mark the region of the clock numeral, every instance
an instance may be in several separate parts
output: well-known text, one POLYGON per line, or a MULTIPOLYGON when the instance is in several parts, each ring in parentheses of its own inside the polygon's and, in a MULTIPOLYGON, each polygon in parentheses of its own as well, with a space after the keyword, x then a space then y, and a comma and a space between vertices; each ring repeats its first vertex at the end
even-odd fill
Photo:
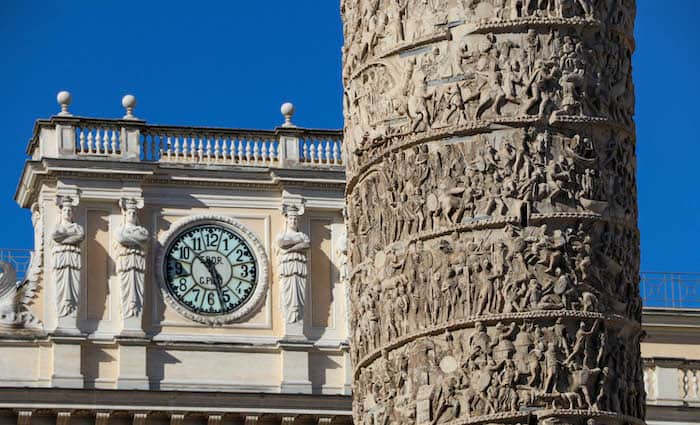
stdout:
POLYGON ((194 302, 198 302, 200 293, 200 289, 198 288, 196 288, 191 291, 194 295, 195 293, 194 302))
POLYGON ((242 270, 241 277, 245 278, 249 276, 249 272, 248 265, 242 265, 241 268, 242 270))
POLYGON ((177 288, 181 291, 186 291, 187 289, 187 279, 183 278, 181 278, 179 284, 179 288, 177 288))
POLYGON ((229 303, 231 298, 228 292, 224 292, 222 297, 224 302, 228 304, 229 303))
POLYGON ((237 249, 235 252, 237 256, 236 262, 237 261, 243 261, 243 259, 244 253, 242 249, 237 249))
POLYGON ((182 275, 184 271, 183 268, 182 264, 178 262, 176 262, 175 265, 175 272, 176 276, 178 276, 182 275))
POLYGON ((210 306, 213 306, 215 302, 214 294, 213 292, 209 292, 207 295, 207 301, 210 306))
POLYGON ((194 239, 193 240, 193 249, 196 251, 201 251, 202 249, 201 242, 202 242, 201 238, 196 238, 194 239))
POLYGON ((210 234, 206 234, 205 236, 205 240, 207 247, 216 247, 218 244, 220 238, 218 234, 212 233, 210 234))
POLYGON ((222 241, 224 245, 224 250, 227 251, 229 250, 229 244, 228 246, 229 239, 223 239, 223 241, 222 241))
POLYGON ((191 252, 190 248, 185 246, 181 246, 180 249, 180 258, 183 259, 188 260, 191 254, 191 252))

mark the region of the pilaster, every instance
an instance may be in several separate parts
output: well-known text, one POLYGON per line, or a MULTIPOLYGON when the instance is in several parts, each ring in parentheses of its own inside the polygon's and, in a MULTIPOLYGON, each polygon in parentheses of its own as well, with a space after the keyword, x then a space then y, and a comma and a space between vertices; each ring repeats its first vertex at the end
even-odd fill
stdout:
POLYGON ((353 370, 351 357, 350 353, 347 348, 343 353, 344 382, 342 393, 344 395, 352 395, 353 370))
POLYGON ((309 342, 300 342, 282 341, 278 345, 281 351, 281 378, 280 392, 284 393, 307 394, 311 394, 312 388, 309 371, 309 351, 314 345, 309 342))
POLYGON ((50 384, 52 387, 67 388, 83 388, 84 382, 81 365, 82 357, 82 343, 83 339, 78 337, 56 336, 50 337, 51 349, 51 371, 50 384))
POLYGON ((674 359, 655 359, 654 378, 654 392, 656 396, 656 402, 666 405, 683 405, 683 398, 681 395, 679 381, 680 370, 682 361, 674 359))
POLYGON ((121 154, 123 160, 137 161, 141 159, 141 144, 140 140, 141 134, 141 127, 146 121, 134 120, 123 120, 121 128, 121 154))
POLYGON ((119 355, 118 364, 117 389, 144 390, 149 389, 149 380, 147 374, 147 348, 149 341, 146 339, 117 337, 119 355))

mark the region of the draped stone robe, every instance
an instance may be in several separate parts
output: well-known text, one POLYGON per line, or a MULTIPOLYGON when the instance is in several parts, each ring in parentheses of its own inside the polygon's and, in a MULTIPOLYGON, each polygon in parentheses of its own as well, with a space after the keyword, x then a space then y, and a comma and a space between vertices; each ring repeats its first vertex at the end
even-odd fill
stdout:
POLYGON ((117 261, 117 272, 119 276, 121 290, 122 312, 124 318, 133 317, 141 314, 143 306, 143 296, 146 264, 145 249, 145 245, 149 237, 149 233, 144 227, 130 223, 126 223, 119 227, 115 233, 115 238, 119 245, 119 249, 117 261))
POLYGON ((307 267, 307 252, 310 246, 310 239, 306 234, 296 231, 288 230, 277 238, 277 242, 280 252, 278 265, 280 278, 282 300, 284 316, 287 323, 296 323, 302 319, 304 309, 306 284, 308 272, 307 267))
POLYGON ((80 290, 80 273, 82 268, 80 243, 84 240, 84 232, 83 227, 75 223, 60 222, 55 228, 52 237, 55 243, 52 252, 55 281, 58 316, 63 317, 69 316, 75 312, 78 306, 80 290))

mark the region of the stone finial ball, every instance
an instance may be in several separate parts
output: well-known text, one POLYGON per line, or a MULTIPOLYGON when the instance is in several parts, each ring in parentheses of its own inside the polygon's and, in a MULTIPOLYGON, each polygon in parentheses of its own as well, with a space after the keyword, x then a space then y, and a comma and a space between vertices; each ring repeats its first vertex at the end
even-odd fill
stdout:
POLYGON ((125 95, 122 99, 122 106, 125 108, 133 108, 135 107, 137 102, 135 96, 128 94, 129 95, 125 95))
POLYGON ((57 101, 59 105, 69 105, 72 101, 72 95, 67 91, 60 91, 57 95, 57 101))
POLYGON ((290 116, 294 114, 295 112, 295 107, 292 103, 288 102, 285 102, 281 107, 281 112, 283 116, 290 116))

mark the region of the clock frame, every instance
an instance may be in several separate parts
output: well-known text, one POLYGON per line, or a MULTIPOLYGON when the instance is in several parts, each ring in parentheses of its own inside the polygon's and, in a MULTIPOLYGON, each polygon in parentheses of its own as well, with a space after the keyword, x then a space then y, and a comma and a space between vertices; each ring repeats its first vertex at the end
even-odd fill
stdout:
MULTIPOLYGON (((193 215, 175 222, 171 227, 160 239, 156 265, 156 274, 162 296, 166 303, 180 315, 190 320, 212 326, 219 326, 240 321, 255 311, 265 298, 268 290, 268 274, 269 266, 265 248, 256 236, 245 226, 233 218, 219 215, 193 215), (231 311, 225 312, 212 312, 198 311, 181 299, 171 291, 168 279, 168 254, 175 243, 192 231, 207 226, 220 227, 240 238, 249 249, 252 255, 256 273, 256 281, 254 287, 241 303, 231 311)), ((190 273, 194 279, 194 272, 190 268, 190 273)), ((205 285, 214 285, 210 281, 205 285)), ((192 259, 193 264, 198 260, 192 259)), ((198 285, 194 281, 193 286, 198 285)))

